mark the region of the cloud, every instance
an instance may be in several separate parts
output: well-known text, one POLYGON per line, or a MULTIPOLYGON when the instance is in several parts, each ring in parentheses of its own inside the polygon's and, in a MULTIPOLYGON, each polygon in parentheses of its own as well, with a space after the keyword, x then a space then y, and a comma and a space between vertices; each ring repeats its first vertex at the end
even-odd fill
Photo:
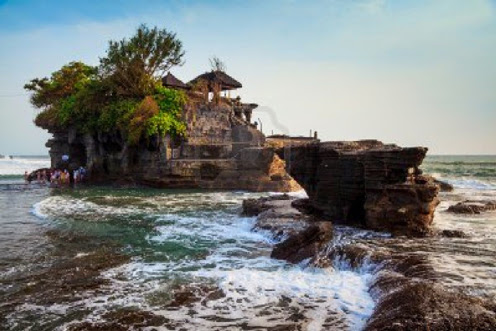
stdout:
MULTIPOLYGON (((208 59, 213 53, 225 60, 230 74, 242 82, 244 87, 239 92, 244 100, 265 106, 260 110, 273 109, 279 122, 292 134, 308 134, 310 129, 317 130, 324 139, 377 138, 406 145, 428 145, 437 153, 495 153, 496 134, 492 128, 496 122, 496 64, 493 59, 496 49, 496 25, 494 4, 489 1, 364 1, 320 0, 309 2, 224 2, 218 3, 170 2, 165 5, 153 3, 144 9, 122 6, 117 14, 109 16, 84 17, 71 21, 44 22, 33 28, 2 30, 0 34, 0 64, 0 93, 23 93, 22 86, 28 78, 47 75, 65 63, 75 59, 95 64, 104 53, 108 40, 129 36, 140 22, 163 26, 176 32, 186 47, 186 65, 173 71, 185 81, 208 69, 208 59)), ((43 139, 29 139, 43 131, 32 125, 33 112, 25 96, 14 100, 0 99, 0 122, 5 123, 0 129, 0 141, 14 141, 17 148, 37 148, 43 151, 43 139)), ((259 116, 264 124, 264 131, 279 130, 267 112, 260 111, 254 115, 259 116)), ((4 147, 0 143, 0 152, 6 153, 4 147)))

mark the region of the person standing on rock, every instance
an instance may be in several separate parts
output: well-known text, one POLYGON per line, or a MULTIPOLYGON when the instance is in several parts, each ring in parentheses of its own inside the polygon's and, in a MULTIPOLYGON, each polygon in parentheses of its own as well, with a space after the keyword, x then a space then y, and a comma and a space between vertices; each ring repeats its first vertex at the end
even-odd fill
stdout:
POLYGON ((47 180, 50 181, 46 178, 48 178, 47 176, 47 172, 45 168, 42 172, 42 177, 41 177, 43 185, 44 184, 46 184, 47 180))
POLYGON ((79 179, 79 169, 77 169, 73 171, 73 183, 76 184, 78 183, 79 179))
POLYGON ((85 180, 86 174, 86 170, 85 168, 81 166, 79 169, 80 180, 81 182, 85 180))

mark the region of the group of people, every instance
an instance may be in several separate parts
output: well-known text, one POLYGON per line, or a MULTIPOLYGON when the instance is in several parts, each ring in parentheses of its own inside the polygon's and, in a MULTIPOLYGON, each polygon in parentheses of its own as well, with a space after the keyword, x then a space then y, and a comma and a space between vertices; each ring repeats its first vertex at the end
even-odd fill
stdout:
POLYGON ((36 173, 31 175, 26 171, 24 175, 25 181, 28 183, 35 180, 39 184, 46 184, 47 182, 55 186, 63 185, 76 184, 85 181, 87 174, 87 170, 82 166, 74 170, 70 171, 66 169, 63 170, 59 169, 44 169, 36 171, 36 173))

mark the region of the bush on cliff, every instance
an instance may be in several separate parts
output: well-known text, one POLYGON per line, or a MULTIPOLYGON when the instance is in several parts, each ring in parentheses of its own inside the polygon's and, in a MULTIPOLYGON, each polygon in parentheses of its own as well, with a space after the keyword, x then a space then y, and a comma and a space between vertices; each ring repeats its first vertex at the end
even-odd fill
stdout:
POLYGON ((26 90, 32 92, 31 103, 42 110, 35 119, 36 125, 49 130, 60 130, 74 128, 80 132, 94 134, 98 132, 111 133, 119 131, 130 144, 137 144, 141 138, 156 135, 183 136, 186 131, 186 126, 182 119, 182 111, 187 100, 184 92, 163 87, 160 78, 166 70, 175 65, 181 64, 183 54, 182 45, 173 33, 155 28, 150 29, 142 24, 130 40, 110 41, 106 57, 100 59, 100 67, 89 66, 81 62, 71 62, 55 72, 48 78, 35 78, 24 86, 26 90))
POLYGON ((154 100, 156 101, 160 110, 159 113, 151 117, 146 124, 146 131, 148 136, 157 135, 163 136, 168 133, 174 136, 184 136, 186 133, 186 124, 181 119, 182 110, 187 101, 186 95, 183 91, 169 89, 158 85, 155 90, 154 100))
POLYGON ((44 110, 36 117, 35 123, 44 128, 59 128, 63 127, 71 122, 74 116, 74 110, 77 105, 77 100, 93 79, 96 79, 97 68, 89 66, 81 62, 71 62, 52 74, 50 78, 45 77, 41 79, 36 78, 32 80, 23 87, 27 90, 33 92, 30 99, 31 103, 35 106, 44 110))

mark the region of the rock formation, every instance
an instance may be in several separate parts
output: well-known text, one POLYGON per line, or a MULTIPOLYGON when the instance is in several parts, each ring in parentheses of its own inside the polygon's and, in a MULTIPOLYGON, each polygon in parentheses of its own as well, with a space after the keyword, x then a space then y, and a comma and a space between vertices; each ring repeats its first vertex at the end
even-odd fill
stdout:
POLYGON ((293 263, 298 263, 306 259, 313 258, 319 253, 332 238, 332 223, 320 220, 314 217, 301 212, 293 206, 293 202, 298 201, 286 195, 276 195, 278 196, 265 197, 258 199, 248 199, 243 202, 243 214, 247 216, 257 216, 256 229, 268 230, 272 232, 274 237, 283 240, 275 245, 271 255, 272 258, 284 260, 293 263))
POLYGON ((430 230, 434 211, 439 202, 437 196, 439 189, 431 177, 422 175, 418 168, 426 154, 427 149, 422 147, 402 148, 395 145, 387 145, 374 140, 351 142, 333 142, 315 143, 292 147, 289 152, 280 153, 288 163, 288 171, 306 191, 309 196, 312 207, 319 211, 334 222, 363 225, 371 229, 412 236, 426 235, 430 230))
POLYGON ((440 191, 443 192, 451 192, 454 190, 454 186, 444 181, 438 180, 439 179, 434 179, 434 182, 440 187, 440 191))
POLYGON ((460 214, 479 214, 483 212, 492 211, 496 211, 496 201, 464 201, 451 206, 447 209, 447 213, 448 212, 460 214))
POLYGON ((428 266, 423 265, 422 261, 414 261, 410 258, 407 263, 397 263, 394 272, 383 270, 377 275, 369 290, 378 302, 372 315, 369 319, 365 328, 366 331, 380 330, 494 330, 496 326, 496 305, 488 300, 473 297, 466 294, 452 291, 420 274, 419 269, 422 273, 428 266))
POLYGON ((53 167, 74 169, 82 165, 88 169, 92 182, 115 182, 125 184, 130 183, 158 187, 179 188, 236 189, 255 191, 267 191, 288 192, 302 189, 286 172, 284 163, 272 149, 263 147, 265 136, 251 124, 235 116, 231 107, 226 104, 201 103, 189 105, 185 111, 185 120, 188 125, 187 139, 177 142, 168 137, 160 138, 155 136, 147 140, 143 138, 137 146, 132 146, 118 133, 112 134, 91 134, 77 132, 74 128, 63 131, 52 131, 53 137, 47 144, 49 148, 53 167), (61 160, 63 155, 69 155, 70 161, 65 165, 61 160))

